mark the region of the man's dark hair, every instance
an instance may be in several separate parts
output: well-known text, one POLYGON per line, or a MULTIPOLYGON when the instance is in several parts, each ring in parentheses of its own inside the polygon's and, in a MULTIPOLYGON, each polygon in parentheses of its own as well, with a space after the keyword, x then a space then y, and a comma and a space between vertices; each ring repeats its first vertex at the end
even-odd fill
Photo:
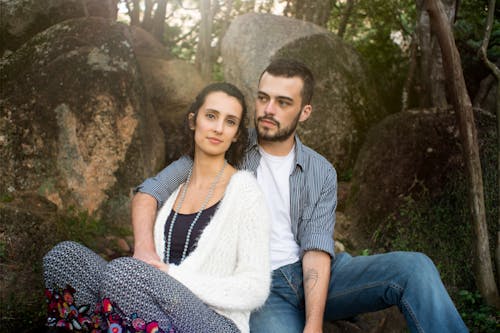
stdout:
POLYGON ((195 145, 194 140, 194 132, 191 128, 191 124, 196 124, 197 115, 199 110, 204 103, 208 94, 215 92, 222 92, 237 99, 242 108, 241 120, 238 127, 237 136, 237 141, 232 143, 225 155, 228 162, 235 167, 239 167, 243 159, 248 140, 247 117, 247 107, 243 93, 235 86, 229 83, 224 82, 220 83, 213 83, 207 86, 196 96, 195 100, 191 105, 186 115, 184 123, 184 153, 194 159, 194 149, 195 145), (195 115, 190 123, 189 116, 192 112, 195 115))
POLYGON ((259 79, 259 83, 263 74, 267 72, 273 76, 290 78, 294 77, 298 77, 302 79, 303 83, 303 87, 301 92, 302 102, 302 106, 310 104, 312 100, 314 87, 314 77, 310 69, 303 63, 293 59, 279 58, 272 61, 261 74, 259 79))

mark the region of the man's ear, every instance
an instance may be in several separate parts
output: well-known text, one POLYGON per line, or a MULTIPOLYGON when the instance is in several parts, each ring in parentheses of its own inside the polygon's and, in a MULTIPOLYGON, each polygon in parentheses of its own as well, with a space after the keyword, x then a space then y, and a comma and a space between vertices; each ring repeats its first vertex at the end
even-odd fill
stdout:
POLYGON ((192 130, 196 129, 195 128, 195 114, 193 113, 189 113, 188 118, 189 128, 192 130))
POLYGON ((312 112, 312 105, 308 104, 303 107, 301 113, 299 120, 299 122, 302 122, 308 119, 310 116, 312 112))

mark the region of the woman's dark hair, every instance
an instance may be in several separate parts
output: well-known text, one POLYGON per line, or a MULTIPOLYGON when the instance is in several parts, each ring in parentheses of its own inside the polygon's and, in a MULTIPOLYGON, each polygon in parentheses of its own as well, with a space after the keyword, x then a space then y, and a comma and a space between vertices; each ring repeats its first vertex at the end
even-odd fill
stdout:
POLYGON ((243 93, 235 86, 229 83, 223 82, 219 83, 212 83, 207 86, 196 96, 195 100, 191 105, 186 115, 184 123, 184 142, 185 144, 184 153, 194 159, 194 149, 195 145, 194 140, 194 132, 191 128, 191 124, 196 124, 197 115, 199 110, 204 103, 208 95, 215 92, 222 92, 237 99, 242 108, 241 120, 238 127, 237 136, 237 141, 232 143, 225 155, 225 157, 230 164, 236 167, 240 166, 242 162, 248 142, 247 115, 247 107, 243 93), (189 116, 192 112, 195 115, 190 123, 189 116))

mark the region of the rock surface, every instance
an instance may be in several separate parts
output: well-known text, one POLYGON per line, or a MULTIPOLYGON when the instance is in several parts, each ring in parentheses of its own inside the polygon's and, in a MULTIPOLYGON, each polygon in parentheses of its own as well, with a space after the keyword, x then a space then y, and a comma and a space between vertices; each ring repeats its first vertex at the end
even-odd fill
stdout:
MULTIPOLYGON (((135 57, 128 38, 128 28, 124 25, 97 18, 71 20, 58 24, 39 34, 10 56, 3 58, 0 67, 1 79, 4 85, 0 97, 0 158, 6 162, 0 170, 2 181, 0 193, 31 191, 39 193, 63 209, 73 206, 101 216, 128 216, 128 202, 131 188, 160 168, 164 162, 164 142, 159 140, 163 135, 156 118, 145 96, 135 57)), ((128 225, 129 221, 117 221, 128 225)))
POLYGON ((38 33, 56 24, 68 19, 83 17, 86 15, 85 8, 89 16, 111 18, 116 17, 117 8, 116 5, 116 0, 0 0, 1 9, 0 14, 0 56, 7 50, 13 51, 17 49, 25 42, 38 33))
POLYGON ((236 18, 231 24, 223 40, 221 52, 224 64, 225 79, 234 83, 244 91, 249 105, 252 111, 257 89, 259 76, 272 59, 280 57, 294 58, 305 62, 312 70, 316 80, 316 87, 313 102, 314 111, 311 117, 299 127, 299 133, 305 142, 330 160, 340 172, 352 166, 364 130, 369 120, 370 111, 378 101, 370 82, 364 73, 362 60, 355 51, 330 32, 311 23, 268 14, 246 14, 236 18))
MULTIPOLYGON (((352 227, 358 229, 356 233, 365 235, 365 246, 370 246, 372 234, 384 223, 389 215, 395 213, 408 196, 418 201, 419 196, 425 193, 435 198, 445 194, 448 189, 444 187, 452 174, 465 173, 460 140, 454 112, 450 110, 423 110, 406 111, 389 116, 371 129, 357 159, 353 172, 353 179, 347 202, 346 213, 352 221, 352 227)), ((477 112, 475 116, 478 128, 480 148, 485 145, 484 138, 495 136, 494 118, 484 113, 477 112)), ((489 171, 483 169, 483 175, 489 171)))

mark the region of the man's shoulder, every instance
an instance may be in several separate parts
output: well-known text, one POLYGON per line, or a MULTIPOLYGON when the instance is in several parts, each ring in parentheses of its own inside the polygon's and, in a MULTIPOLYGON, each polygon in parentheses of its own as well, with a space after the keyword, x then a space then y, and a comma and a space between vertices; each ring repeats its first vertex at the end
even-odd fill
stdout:
POLYGON ((332 173, 336 174, 335 168, 330 161, 325 158, 325 157, 306 145, 302 144, 301 148, 302 150, 303 157, 305 161, 306 165, 306 169, 316 170, 320 170, 327 173, 332 173))

